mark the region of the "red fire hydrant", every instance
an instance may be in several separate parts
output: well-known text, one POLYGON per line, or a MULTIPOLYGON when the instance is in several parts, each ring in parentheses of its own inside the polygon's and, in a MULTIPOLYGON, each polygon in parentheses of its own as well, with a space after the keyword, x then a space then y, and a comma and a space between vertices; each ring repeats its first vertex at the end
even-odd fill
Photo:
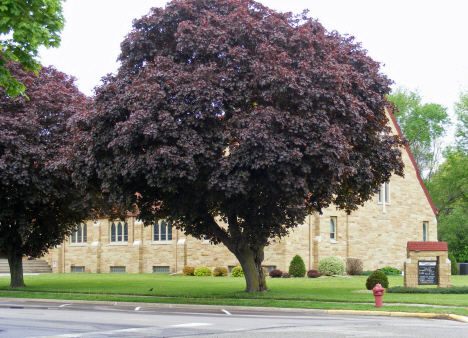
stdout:
POLYGON ((382 298, 384 292, 384 288, 380 285, 382 284, 376 284, 376 285, 373 289, 373 294, 375 297, 375 307, 378 308, 383 307, 382 298))

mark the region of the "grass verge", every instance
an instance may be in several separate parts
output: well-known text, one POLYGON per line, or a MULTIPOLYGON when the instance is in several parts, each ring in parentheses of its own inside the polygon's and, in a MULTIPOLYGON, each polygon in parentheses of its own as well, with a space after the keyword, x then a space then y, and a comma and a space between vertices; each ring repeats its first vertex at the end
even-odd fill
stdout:
MULTIPOLYGON (((244 278, 222 277, 196 277, 172 276, 156 274, 42 274, 40 275, 25 276, 26 288, 9 289, 9 277, 0 277, 0 297, 38 298, 47 299, 142 302, 148 303, 199 304, 231 306, 256 306, 292 308, 361 310, 417 312, 430 312, 434 313, 468 315, 468 298, 457 295, 429 294, 384 294, 384 308, 375 309, 373 305, 374 299, 373 294, 352 292, 364 290, 366 277, 359 276, 347 278, 335 277, 312 279, 308 278, 274 279, 266 279, 270 291, 265 293, 246 293, 242 291, 245 287, 244 278), (411 305, 414 304, 425 304, 430 305, 424 307, 411 305)), ((468 276, 452 276, 452 284, 456 286, 468 285, 468 276)), ((389 276, 390 286, 403 285, 403 276, 389 276)))

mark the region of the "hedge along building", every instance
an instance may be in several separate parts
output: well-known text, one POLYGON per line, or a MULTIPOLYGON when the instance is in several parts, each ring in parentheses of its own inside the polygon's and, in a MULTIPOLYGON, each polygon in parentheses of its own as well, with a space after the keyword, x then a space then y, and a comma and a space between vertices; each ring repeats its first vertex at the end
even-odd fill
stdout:
MULTIPOLYGON (((393 176, 388 184, 382 186, 379 193, 362 207, 349 215, 332 207, 323 210, 322 215, 317 214, 308 216, 305 223, 297 227, 284 239, 270 239, 270 245, 265 248, 265 257, 263 265, 270 270, 274 268, 287 271, 290 262, 295 255, 300 255, 309 269, 316 268, 323 257, 333 255, 343 259, 356 258, 363 260, 364 270, 372 270, 386 266, 391 266, 402 270, 406 254, 407 241, 437 241, 437 231, 436 210, 421 179, 410 150, 407 148, 402 150, 402 158, 405 164, 405 177, 393 176)), ((76 232, 59 246, 48 253, 45 258, 56 273, 75 272, 107 273, 112 272, 143 273, 170 273, 179 271, 186 265, 197 267, 204 266, 211 268, 220 267, 232 267, 240 265, 234 255, 223 245, 211 245, 208 240, 201 240, 185 235, 161 220, 148 227, 144 227, 133 214, 126 219, 118 221, 102 219, 79 225, 76 232)), ((387 112, 393 133, 401 134, 392 113, 387 112)))

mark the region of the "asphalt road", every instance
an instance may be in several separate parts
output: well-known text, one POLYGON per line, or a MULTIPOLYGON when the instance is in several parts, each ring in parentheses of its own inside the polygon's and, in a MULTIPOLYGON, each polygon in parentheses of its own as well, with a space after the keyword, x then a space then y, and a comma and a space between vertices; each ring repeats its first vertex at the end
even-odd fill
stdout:
POLYGON ((220 307, 216 306, 191 306, 149 305, 133 303, 87 302, 62 302, 38 300, 38 301, 6 299, 0 299, 0 337, 221 337, 225 338, 232 337, 303 337, 307 336, 326 337, 468 337, 468 323, 438 319, 403 318, 372 316, 330 315, 320 310, 276 310, 220 307))

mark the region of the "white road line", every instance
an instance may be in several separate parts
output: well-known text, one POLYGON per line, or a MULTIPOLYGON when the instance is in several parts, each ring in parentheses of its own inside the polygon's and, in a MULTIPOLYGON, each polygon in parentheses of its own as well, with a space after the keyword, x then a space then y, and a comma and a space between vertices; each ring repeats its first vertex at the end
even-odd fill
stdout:
POLYGON ((231 314, 229 311, 222 309, 223 312, 228 315, 232 315, 231 314))
POLYGON ((194 327, 203 326, 214 325, 210 323, 186 323, 184 324, 171 325, 171 327, 194 327))
POLYGON ((72 304, 64 304, 59 306, 61 308, 72 304))
POLYGON ((139 307, 137 307, 136 306, 135 311, 137 311, 141 308, 139 307))
MULTIPOLYGON (((104 335, 113 335, 121 333, 132 333, 149 331, 150 332, 156 328, 149 327, 147 328, 134 328, 117 330, 103 331, 90 332, 82 333, 66 334, 53 336, 53 337, 58 338, 76 338, 89 336, 104 335)), ((40 338, 47 338, 51 336, 44 336, 42 337, 37 337, 40 338)))

